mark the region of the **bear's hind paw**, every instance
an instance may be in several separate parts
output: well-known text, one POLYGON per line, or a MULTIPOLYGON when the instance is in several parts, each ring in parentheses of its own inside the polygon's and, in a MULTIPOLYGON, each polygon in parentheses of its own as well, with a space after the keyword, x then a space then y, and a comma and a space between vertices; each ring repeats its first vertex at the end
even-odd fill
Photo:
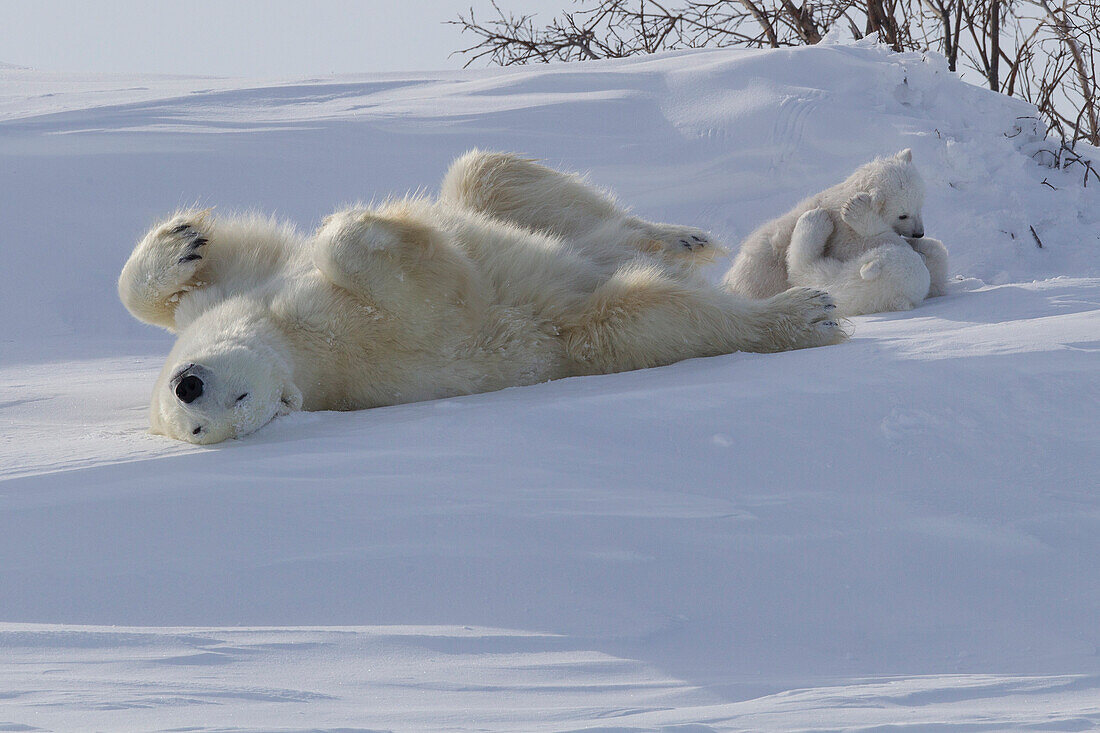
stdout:
POLYGON ((842 343, 848 336, 836 314, 836 305, 829 293, 811 288, 796 287, 772 297, 768 302, 770 315, 773 320, 773 327, 767 330, 777 339, 766 350, 778 351, 842 343))
POLYGON ((641 249, 677 259, 686 258, 699 261, 709 261, 725 250, 715 242, 706 231, 692 227, 662 224, 647 224, 643 227, 641 249))

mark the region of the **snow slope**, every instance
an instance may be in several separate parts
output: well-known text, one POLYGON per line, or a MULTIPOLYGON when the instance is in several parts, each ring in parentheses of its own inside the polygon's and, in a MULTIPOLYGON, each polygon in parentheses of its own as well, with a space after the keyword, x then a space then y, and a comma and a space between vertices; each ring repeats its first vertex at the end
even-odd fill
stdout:
POLYGON ((0 730, 401 730, 405 731, 1072 730, 1100 729, 1100 378, 1100 182, 1043 167, 1027 106, 957 82, 938 61, 857 45, 766 52, 704 51, 570 66, 260 82, 220 79, 89 77, 0 68, 0 495, 0 730), (194 203, 275 211, 309 229, 340 203, 434 186, 453 157, 472 146, 519 151, 586 172, 648 217, 706 226, 729 244, 805 195, 833 183, 866 158, 910 146, 929 183, 928 230, 952 249, 953 291, 909 313, 854 318, 850 344, 776 355, 735 354, 642 371, 354 413, 297 413, 243 440, 203 450, 145 435, 145 403, 171 338, 133 321, 116 300, 113 281, 134 242, 159 213, 194 203))

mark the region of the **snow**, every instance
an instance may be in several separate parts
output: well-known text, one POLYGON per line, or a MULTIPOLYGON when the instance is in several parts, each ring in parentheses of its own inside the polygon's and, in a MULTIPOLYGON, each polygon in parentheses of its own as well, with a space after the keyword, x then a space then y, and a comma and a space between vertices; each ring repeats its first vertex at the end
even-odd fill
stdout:
POLYGON ((407 730, 411 731, 1084 730, 1100 727, 1100 430, 1100 182, 1041 166, 1040 142, 1026 131, 1034 109, 955 80, 941 62, 856 44, 764 52, 700 51, 578 65, 279 81, 78 75, 0 68, 0 247, 0 730, 407 730), (145 405, 171 338, 133 321, 116 300, 114 281, 135 240, 161 213, 194 203, 277 212, 308 229, 341 203, 436 186, 450 160, 472 146, 525 152, 609 186, 645 217, 706 226, 729 245, 803 196, 835 182, 868 157, 910 147, 929 184, 926 227, 952 250, 952 292, 911 312, 855 318, 847 345, 773 355, 734 354, 653 369, 353 413, 296 413, 240 441, 202 449, 145 434, 145 405))

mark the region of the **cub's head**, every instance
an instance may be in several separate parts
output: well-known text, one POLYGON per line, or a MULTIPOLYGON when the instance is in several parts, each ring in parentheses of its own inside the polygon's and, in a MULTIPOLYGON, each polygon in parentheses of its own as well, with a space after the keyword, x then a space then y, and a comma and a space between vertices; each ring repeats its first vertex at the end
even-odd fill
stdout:
POLYGON ((170 355, 156 383, 150 409, 151 432, 198 444, 210 444, 251 433, 275 418, 301 408, 302 395, 291 379, 291 370, 283 352, 276 345, 253 334, 220 334, 214 338, 203 338, 200 319, 183 333, 170 355))
POLYGON ((852 227, 861 233, 869 236, 881 232, 891 230, 903 237, 920 238, 924 236, 924 227, 922 213, 925 195, 925 185, 918 171, 912 163, 912 150, 907 148, 890 157, 876 159, 858 169, 849 180, 848 184, 869 197, 870 207, 858 217, 853 217, 852 227))

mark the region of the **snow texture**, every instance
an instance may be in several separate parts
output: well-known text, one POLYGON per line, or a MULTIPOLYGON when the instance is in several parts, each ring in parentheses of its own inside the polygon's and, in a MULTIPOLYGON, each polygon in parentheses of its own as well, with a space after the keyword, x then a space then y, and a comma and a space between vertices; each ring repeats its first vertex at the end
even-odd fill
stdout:
POLYGON ((895 54, 861 44, 763 52, 701 51, 578 65, 247 83, 239 80, 73 75, 0 68, 0 247, 0 730, 402 731, 1083 730, 1100 728, 1100 255, 1100 181, 1048 168, 1026 105, 959 82, 937 58, 895 54), (116 300, 114 281, 134 242, 159 215, 189 204, 273 211, 309 229, 341 203, 436 186, 451 159, 473 146, 526 153, 612 189, 642 217, 706 227, 734 250, 740 237, 873 157, 909 147, 928 184, 925 227, 951 249, 950 292, 909 312, 852 318, 853 340, 841 346, 770 355, 732 354, 654 369, 351 413, 298 413, 215 449, 189 446, 145 434, 147 397, 172 338, 133 321, 116 300))

